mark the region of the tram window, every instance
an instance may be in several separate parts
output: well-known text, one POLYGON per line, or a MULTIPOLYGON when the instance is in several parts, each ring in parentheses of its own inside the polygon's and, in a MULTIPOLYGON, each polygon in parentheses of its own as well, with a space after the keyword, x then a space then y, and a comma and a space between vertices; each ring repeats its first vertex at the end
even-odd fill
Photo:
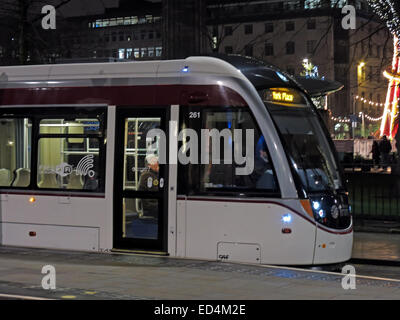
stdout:
POLYGON ((0 118, 0 187, 28 187, 30 183, 31 144, 31 140, 32 124, 30 119, 26 118, 0 118))
POLYGON ((75 119, 71 120, 61 119, 44 119, 40 121, 40 134, 98 134, 100 131, 100 123, 98 119, 75 119))
POLYGON ((95 146, 99 143, 97 138, 65 138, 40 138, 38 146, 38 167, 37 186, 42 189, 60 189, 83 190, 98 190, 99 162, 99 150, 90 146, 95 146))
POLYGON ((126 142, 124 154, 124 190, 149 191, 158 191, 158 186, 160 182, 159 173, 159 155, 163 147, 162 142, 158 137, 150 138, 146 137, 151 130, 160 128, 161 122, 161 118, 153 117, 144 117, 140 118, 125 118, 125 140, 126 142))
POLYGON ((276 177, 265 141, 254 119, 249 111, 241 109, 223 109, 219 108, 214 110, 202 110, 199 119, 187 119, 190 128, 196 128, 199 134, 199 153, 201 159, 197 165, 191 164, 187 171, 189 187, 189 192, 196 193, 223 192, 260 193, 278 193, 278 186, 276 177), (210 136, 211 131, 217 134, 210 136))

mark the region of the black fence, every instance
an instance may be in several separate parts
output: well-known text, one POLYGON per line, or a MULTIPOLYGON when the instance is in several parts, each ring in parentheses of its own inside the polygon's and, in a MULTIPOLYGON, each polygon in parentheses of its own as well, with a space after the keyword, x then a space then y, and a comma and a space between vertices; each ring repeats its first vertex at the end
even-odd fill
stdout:
POLYGON ((367 161, 352 163, 341 163, 345 170, 345 177, 347 181, 347 186, 349 193, 350 203, 352 207, 352 211, 355 218, 383 220, 396 221, 400 221, 400 172, 399 167, 394 158, 393 158, 388 168, 385 171, 382 167, 374 166, 371 161, 367 161))

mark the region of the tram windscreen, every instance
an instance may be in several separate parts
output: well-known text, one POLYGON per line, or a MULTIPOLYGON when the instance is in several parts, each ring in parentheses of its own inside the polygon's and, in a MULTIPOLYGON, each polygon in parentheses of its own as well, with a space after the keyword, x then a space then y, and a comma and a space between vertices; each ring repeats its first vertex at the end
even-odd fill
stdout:
POLYGON ((304 97, 300 100, 296 98, 297 91, 295 97, 296 103, 272 101, 264 101, 283 139, 283 143, 290 163, 302 184, 303 188, 308 192, 319 192, 327 190, 333 190, 342 189, 342 184, 337 163, 315 110, 309 105, 304 97))

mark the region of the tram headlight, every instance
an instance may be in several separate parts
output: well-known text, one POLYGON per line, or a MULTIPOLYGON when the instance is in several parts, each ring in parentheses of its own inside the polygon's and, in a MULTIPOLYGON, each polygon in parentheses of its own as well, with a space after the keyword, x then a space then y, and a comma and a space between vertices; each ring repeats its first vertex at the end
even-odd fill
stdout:
POLYGON ((325 216, 325 211, 321 209, 321 210, 318 211, 318 215, 320 218, 324 218, 325 216))
POLYGON ((318 210, 322 207, 321 206, 320 202, 316 201, 313 201, 312 203, 314 210, 318 210))
POLYGON ((337 219, 339 216, 340 211, 338 207, 335 205, 333 205, 331 209, 331 215, 333 219, 337 219))
POLYGON ((287 215, 282 216, 282 221, 285 223, 290 223, 292 220, 292 216, 289 214, 285 214, 287 215))

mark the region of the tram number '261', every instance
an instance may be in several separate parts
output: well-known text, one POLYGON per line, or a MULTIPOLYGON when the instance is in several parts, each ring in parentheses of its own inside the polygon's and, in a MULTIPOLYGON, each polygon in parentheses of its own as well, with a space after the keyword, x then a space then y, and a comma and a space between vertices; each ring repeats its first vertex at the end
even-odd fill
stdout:
POLYGON ((201 113, 199 112, 189 112, 189 118, 192 119, 199 119, 201 117, 201 113))

